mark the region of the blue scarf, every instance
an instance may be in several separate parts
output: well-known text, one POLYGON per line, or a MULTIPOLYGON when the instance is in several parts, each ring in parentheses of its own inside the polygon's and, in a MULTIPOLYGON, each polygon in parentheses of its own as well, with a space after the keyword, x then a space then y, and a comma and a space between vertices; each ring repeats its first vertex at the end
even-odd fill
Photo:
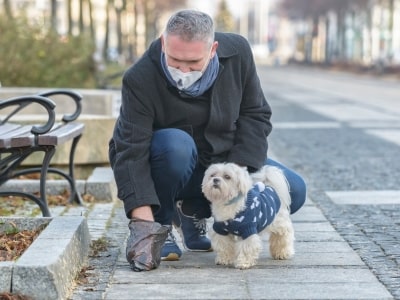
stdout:
MULTIPOLYGON (((189 87, 187 89, 183 89, 182 92, 187 95, 191 97, 196 97, 201 95, 209 89, 214 82, 218 74, 219 68, 219 62, 217 54, 210 60, 208 65, 201 78, 189 87)), ((169 82, 175 87, 177 87, 176 82, 172 78, 168 70, 165 57, 165 53, 161 50, 161 64, 164 72, 169 82)))

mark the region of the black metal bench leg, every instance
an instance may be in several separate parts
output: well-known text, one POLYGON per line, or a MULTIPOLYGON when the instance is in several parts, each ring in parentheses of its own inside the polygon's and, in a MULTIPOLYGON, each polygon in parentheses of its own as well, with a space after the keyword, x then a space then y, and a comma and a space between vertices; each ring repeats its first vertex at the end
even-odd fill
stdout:
POLYGON ((76 186, 76 183, 74 173, 74 159, 77 145, 82 135, 79 135, 73 139, 70 151, 69 162, 69 176, 72 178, 71 187, 70 204, 74 201, 77 203, 81 205, 83 204, 83 200, 76 186))
POLYGON ((3 169, 0 175, 0 184, 10 179, 22 175, 39 172, 41 173, 40 184, 40 197, 37 197, 31 193, 14 191, 6 191, 0 192, 0 196, 10 196, 12 195, 27 198, 35 202, 39 207, 44 217, 50 217, 51 215, 48 208, 46 193, 46 182, 47 170, 48 170, 50 161, 55 152, 55 147, 49 147, 44 148, 32 147, 19 148, 21 149, 10 151, 11 154, 4 159, 1 163, 3 169), (44 153, 43 163, 41 168, 23 169, 25 170, 15 171, 29 155, 38 151, 43 151, 44 153))
POLYGON ((32 194, 27 193, 23 192, 13 191, 3 191, 5 192, 0 192, 0 196, 15 196, 29 199, 36 203, 39 207, 42 213, 42 216, 45 217, 51 217, 51 215, 49 211, 47 203, 44 203, 43 200, 37 197, 32 194))
POLYGON ((51 215, 48 209, 48 205, 46 193, 46 189, 47 175, 49 167, 50 162, 55 152, 55 146, 51 146, 45 150, 45 153, 43 161, 43 165, 41 169, 40 182, 40 200, 43 204, 44 210, 42 208, 42 212, 43 216, 47 217, 51 216, 51 215))

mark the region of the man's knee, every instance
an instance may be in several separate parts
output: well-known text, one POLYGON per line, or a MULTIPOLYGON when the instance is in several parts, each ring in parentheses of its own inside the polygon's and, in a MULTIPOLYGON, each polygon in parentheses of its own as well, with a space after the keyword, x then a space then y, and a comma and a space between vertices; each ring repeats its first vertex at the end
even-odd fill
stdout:
POLYGON ((303 178, 300 176, 296 174, 298 176, 293 176, 291 184, 291 188, 290 193, 292 198, 292 202, 290 207, 291 213, 292 214, 299 210, 304 204, 306 199, 306 184, 303 178))
POLYGON ((153 137, 151 144, 151 159, 154 160, 160 159, 161 157, 168 160, 172 163, 185 161, 188 160, 197 160, 197 150, 193 138, 189 134, 182 130, 178 129, 171 128, 169 129, 164 129, 158 130, 154 132, 153 137))

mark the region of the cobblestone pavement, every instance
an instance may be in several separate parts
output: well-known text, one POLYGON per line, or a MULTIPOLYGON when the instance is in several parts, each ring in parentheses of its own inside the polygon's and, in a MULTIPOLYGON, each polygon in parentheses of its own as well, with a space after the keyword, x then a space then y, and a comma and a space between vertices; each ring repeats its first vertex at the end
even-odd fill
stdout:
POLYGON ((319 207, 334 227, 358 254, 396 299, 400 299, 400 162, 400 82, 383 80, 348 74, 288 67, 279 69, 260 68, 260 73, 267 97, 273 109, 273 119, 274 129, 269 140, 272 153, 279 153, 279 159, 287 165, 293 168, 305 177, 309 186, 308 195, 319 207), (342 201, 339 194, 344 191, 349 201, 342 201))

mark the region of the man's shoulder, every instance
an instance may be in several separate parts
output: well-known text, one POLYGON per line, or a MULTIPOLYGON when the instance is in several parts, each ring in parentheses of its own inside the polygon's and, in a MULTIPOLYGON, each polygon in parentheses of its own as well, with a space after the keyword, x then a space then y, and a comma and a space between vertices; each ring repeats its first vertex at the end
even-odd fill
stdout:
POLYGON ((246 38, 241 35, 236 33, 226 32, 215 32, 215 40, 219 41, 222 40, 229 40, 234 42, 247 41, 246 38))
POLYGON ((219 42, 218 51, 217 49, 219 57, 230 56, 237 54, 240 54, 247 51, 250 51, 250 47, 248 42, 246 38, 238 34, 233 33, 217 32, 215 34, 215 40, 219 42))

